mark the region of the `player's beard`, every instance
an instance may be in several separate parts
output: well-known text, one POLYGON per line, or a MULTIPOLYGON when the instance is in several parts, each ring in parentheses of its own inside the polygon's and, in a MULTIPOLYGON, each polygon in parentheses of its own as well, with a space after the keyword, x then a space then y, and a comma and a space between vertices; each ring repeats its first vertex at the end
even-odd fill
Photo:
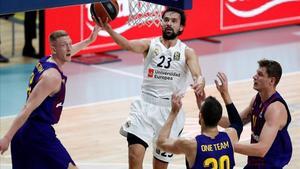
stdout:
POLYGON ((169 33, 165 30, 162 31, 163 38, 166 40, 175 40, 173 39, 177 38, 178 34, 178 31, 176 34, 172 28, 172 33, 169 33))

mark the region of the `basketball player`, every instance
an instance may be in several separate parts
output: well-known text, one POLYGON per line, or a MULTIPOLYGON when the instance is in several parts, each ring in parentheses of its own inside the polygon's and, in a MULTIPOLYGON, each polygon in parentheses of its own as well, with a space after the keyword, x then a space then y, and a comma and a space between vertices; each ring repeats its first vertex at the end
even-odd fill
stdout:
MULTIPOLYGON (((222 116, 222 106, 214 97, 210 96, 205 99, 196 94, 197 102, 200 111, 199 114, 199 123, 201 126, 201 134, 192 139, 182 138, 177 139, 170 136, 171 129, 182 105, 181 100, 181 96, 175 95, 172 96, 172 109, 166 122, 160 131, 157 141, 157 146, 162 150, 176 154, 185 154, 187 163, 187 168, 196 169, 212 168, 231 169, 235 166, 234 155, 234 150, 233 143, 237 142, 243 128, 242 122, 237 111, 232 104, 226 106, 231 125, 225 132, 220 132, 217 127, 219 121, 222 116), (201 103, 204 99, 204 102, 201 106, 201 103)), ((223 83, 216 83, 217 87, 223 86, 223 83)))
MULTIPOLYGON (((173 8, 167 8, 162 14, 162 36, 150 40, 146 39, 134 40, 129 41, 124 37, 114 31, 108 23, 99 23, 110 35, 118 45, 127 50, 134 52, 140 53, 144 55, 144 75, 141 98, 133 102, 131 106, 131 111, 127 121, 121 128, 120 133, 127 137, 129 152, 129 169, 142 169, 142 165, 146 149, 153 142, 153 155, 154 153, 153 166, 154 169, 165 169, 173 154, 161 151, 156 148, 156 140, 159 131, 166 119, 171 109, 171 96, 173 92, 178 91, 184 94, 186 87, 189 70, 194 80, 192 87, 197 94, 203 93, 204 85, 204 79, 201 75, 200 67, 194 50, 188 47, 177 38, 183 32, 186 20, 185 13, 181 10, 173 8)), ((175 137, 180 135, 184 125, 185 117, 183 111, 180 111, 173 128, 171 135, 175 137)))
MULTIPOLYGON (((292 151, 292 145, 288 131, 287 132, 288 126, 291 121, 291 116, 286 102, 276 90, 276 87, 280 80, 282 73, 282 69, 279 63, 275 61, 262 59, 262 60, 258 61, 259 67, 256 73, 253 77, 254 82, 253 87, 258 93, 252 99, 249 105, 242 111, 240 115, 244 125, 251 121, 251 128, 252 132, 251 137, 251 144, 244 144, 240 143, 235 145, 235 151, 248 156, 248 162, 244 169, 281 169, 290 162, 292 151)), ((233 104, 229 94, 227 85, 223 85, 219 90, 225 103, 228 104, 233 104)), ((227 76, 223 73, 218 73, 218 76, 227 84, 227 76)), ((223 117, 220 125, 224 127, 228 126, 228 120, 223 117)))
POLYGON ((62 67, 65 63, 70 61, 72 56, 93 42, 94 42, 101 27, 96 26, 88 38, 78 43, 73 44, 67 32, 60 30, 51 33, 50 38, 51 55, 40 59, 34 69, 30 79, 27 91, 27 100, 25 105, 18 116, 14 120, 11 127, 0 141, 0 150, 2 155, 7 150, 10 142, 11 142, 11 152, 13 169, 65 169, 76 168, 75 164, 66 150, 56 136, 54 129, 51 125, 58 123, 62 110, 65 97, 65 90, 67 77, 62 73, 62 67))

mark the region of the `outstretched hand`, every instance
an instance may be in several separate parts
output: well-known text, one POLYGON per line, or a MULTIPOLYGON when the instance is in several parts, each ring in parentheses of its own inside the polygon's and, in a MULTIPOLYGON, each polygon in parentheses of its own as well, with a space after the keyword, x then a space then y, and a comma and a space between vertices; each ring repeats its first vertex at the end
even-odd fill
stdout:
POLYGON ((193 78, 194 83, 191 85, 191 87, 194 91, 196 95, 204 96, 205 95, 204 90, 205 85, 205 81, 204 77, 200 76, 199 78, 193 78))
POLYGON ((94 42, 96 39, 100 30, 101 30, 101 27, 97 25, 96 24, 92 32, 93 33, 91 33, 89 38, 91 42, 94 42))
POLYGON ((226 73, 218 72, 217 76, 220 82, 219 84, 218 80, 215 80, 215 84, 217 89, 221 95, 221 96, 223 99, 225 103, 225 104, 229 104, 233 102, 232 101, 229 94, 228 87, 228 80, 225 74, 226 73))
POLYGON ((9 143, 9 141, 6 137, 2 137, 4 138, 0 139, 0 151, 1 155, 8 149, 10 141, 9 143))
POLYGON ((197 107, 198 105, 199 111, 201 109, 201 105, 204 100, 205 100, 206 96, 205 92, 201 93, 203 94, 197 94, 195 91, 194 93, 196 97, 197 107))
POLYGON ((181 100, 183 97, 183 95, 178 94, 174 93, 173 95, 172 93, 172 108, 171 112, 176 114, 177 115, 182 106, 182 100, 181 100))
POLYGON ((221 95, 229 93, 228 92, 228 81, 226 76, 225 73, 221 72, 218 72, 217 76, 219 80, 220 81, 220 85, 218 81, 218 80, 215 80, 216 87, 218 91, 219 91, 221 95))
POLYGON ((107 17, 104 23, 100 17, 97 18, 99 19, 97 19, 93 16, 92 15, 93 20, 96 24, 97 25, 102 29, 106 30, 106 29, 111 26, 108 24, 109 18, 107 17))

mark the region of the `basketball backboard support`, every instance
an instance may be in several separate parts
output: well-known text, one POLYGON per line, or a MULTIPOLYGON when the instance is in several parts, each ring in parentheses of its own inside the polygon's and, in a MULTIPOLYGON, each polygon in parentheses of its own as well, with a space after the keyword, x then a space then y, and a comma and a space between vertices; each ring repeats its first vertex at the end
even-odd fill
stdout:
POLYGON ((173 7, 185 10, 190 9, 192 9, 192 0, 141 0, 144 1, 149 2, 162 5, 167 6, 173 7))
POLYGON ((104 0, 58 0, 30 0, 30 2, 25 0, 0 0, 0 15, 5 14, 13 13, 17 12, 21 12, 38 10, 42 10, 48 8, 59 7, 72 5, 76 5, 90 3, 102 1, 106 1, 104 0))

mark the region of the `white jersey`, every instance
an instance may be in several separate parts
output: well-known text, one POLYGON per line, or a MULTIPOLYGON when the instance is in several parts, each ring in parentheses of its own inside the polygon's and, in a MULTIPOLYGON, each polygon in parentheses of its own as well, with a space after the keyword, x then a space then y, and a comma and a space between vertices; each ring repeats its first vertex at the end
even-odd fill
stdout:
POLYGON ((156 97, 163 98, 170 98, 173 92, 179 92, 182 94, 186 91, 187 85, 187 78, 189 75, 188 67, 186 63, 185 50, 187 46, 182 42, 179 39, 174 47, 167 48, 162 44, 159 37, 152 40, 150 44, 149 50, 144 62, 144 77, 142 87, 142 92, 156 97))

